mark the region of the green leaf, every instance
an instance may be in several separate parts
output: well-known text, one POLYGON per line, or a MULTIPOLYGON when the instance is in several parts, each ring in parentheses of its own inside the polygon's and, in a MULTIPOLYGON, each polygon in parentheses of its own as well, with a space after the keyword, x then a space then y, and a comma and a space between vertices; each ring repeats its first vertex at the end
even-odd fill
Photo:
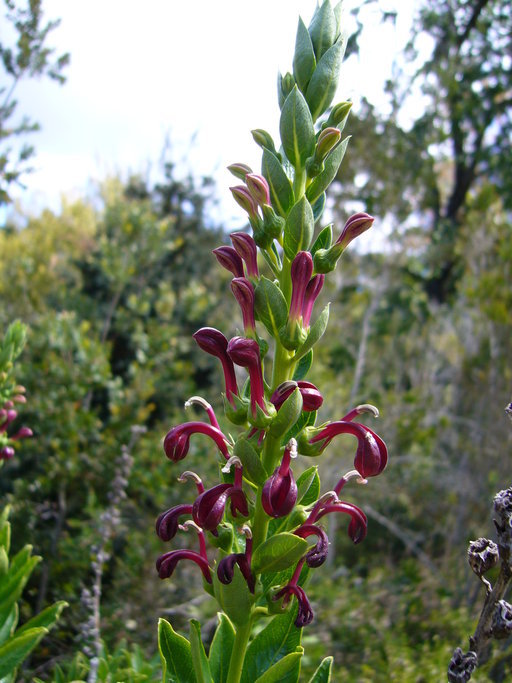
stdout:
POLYGON ((158 626, 158 642, 159 650, 162 662, 162 683, 196 683, 190 645, 188 640, 175 632, 170 624, 165 619, 160 619, 158 626))
POLYGON ((61 613, 68 605, 68 603, 64 601, 58 601, 58 602, 46 608, 21 626, 16 633, 19 634, 30 628, 43 627, 49 630, 53 627, 59 618, 61 613))
POLYGON ((190 619, 190 638, 191 654, 196 677, 197 683, 213 683, 208 660, 206 656, 203 644, 201 638, 201 630, 200 623, 194 619, 190 619))
POLYGON ((280 437, 286 433, 298 420, 302 412, 303 401, 302 396, 298 387, 293 391, 283 403, 269 429, 270 434, 276 438, 280 437))
POLYGON ((301 91, 305 91, 316 66, 316 60, 312 42, 308 30, 300 16, 297 30, 293 63, 293 73, 296 81, 301 91))
POLYGON ((317 411, 303 411, 301 416, 297 422, 289 432, 288 432, 283 440, 283 443, 287 443, 291 438, 295 438, 306 427, 315 424, 316 419, 317 411))
POLYGON ((304 650, 302 647, 298 647, 296 652, 288 654, 271 667, 261 676, 256 681, 256 683, 297 683, 300 673, 300 665, 304 650))
POLYGON ((311 254, 313 257, 318 249, 327 249, 331 246, 332 240, 332 224, 329 224, 321 230, 316 239, 311 249, 311 254))
POLYGON ((316 8, 309 26, 309 32, 314 48, 317 60, 318 61, 322 56, 331 46, 336 39, 337 31, 337 19, 329 0, 324 0, 324 2, 316 8))
POLYGON ((0 547, 4 548, 6 553, 8 554, 10 549, 10 545, 11 529, 10 524, 7 520, 7 516, 5 512, 9 513, 9 506, 4 511, 0 525, 0 547))
POLYGON ((316 344, 323 335, 327 327, 329 316, 329 305, 328 303, 314 324, 310 329, 309 335, 303 345, 296 352, 296 358, 301 358, 316 344))
POLYGON ((216 630, 210 647, 209 656, 210 671, 216 683, 226 683, 229 667, 230 659, 235 637, 235 632, 233 626, 228 618, 225 614, 219 612, 217 615, 219 620, 218 626, 216 630))
POLYGON ((297 612, 295 608, 282 615, 275 616, 270 622, 252 641, 249 645, 244 662, 244 666, 240 683, 254 683, 262 673, 266 671, 278 661, 287 655, 296 651, 300 644, 302 629, 298 629, 294 623, 297 612))
POLYGON ((253 555, 252 562, 253 571, 258 574, 268 572, 273 572, 285 569, 298 562, 308 550, 308 543, 303 539, 290 533, 282 532, 269 538, 263 543, 257 547, 253 555))
POLYGON ((340 36, 334 45, 328 49, 317 64, 317 66, 307 88, 305 95, 307 103, 311 112, 312 120, 315 121, 320 115, 326 111, 335 96, 338 85, 341 65, 346 47, 346 37, 340 36))
POLYGON ((234 446, 233 453, 241 460, 244 470, 244 476, 256 484, 261 485, 265 482, 268 477, 268 473, 266 472, 259 455, 250 442, 243 436, 239 437, 234 446))
POLYGON ((296 85, 286 99, 281 112, 280 123, 280 133, 284 151, 291 164, 296 168, 303 168, 308 157, 312 156, 315 148, 316 140, 312 117, 307 102, 296 85))
POLYGON ((324 162, 324 170, 317 176, 313 180, 306 190, 306 195, 309 201, 313 204, 329 186, 336 176, 346 151, 350 137, 348 136, 336 146, 332 152, 327 157, 324 162))
POLYGON ((286 220, 284 231, 284 241, 283 246, 286 256, 292 261, 298 252, 303 250, 307 250, 313 237, 314 227, 314 218, 311 206, 305 195, 303 195, 290 211, 286 220))
POLYGON ((330 656, 323 659, 321 663, 313 675, 310 679, 308 683, 328 683, 331 679, 332 666, 334 657, 330 656))
POLYGON ((37 556, 26 558, 26 548, 16 555, 9 570, 8 574, 3 577, 0 586, 0 612, 3 612, 5 608, 18 600, 22 593, 23 589, 35 566, 39 562, 41 558, 37 556))
POLYGON ((318 469, 316 466, 312 466, 304 471, 297 479, 298 494, 297 497, 297 503, 306 506, 314 502, 318 499, 320 491, 320 479, 318 473, 318 469))
POLYGON ((11 608, 5 617, 1 619, 0 626, 0 644, 3 643, 13 634, 17 624, 18 618, 18 607, 16 602, 11 608))
POLYGON ((293 376, 293 380, 296 381, 302 380, 306 377, 308 372, 311 367, 313 360, 313 350, 311 350, 306 355, 302 357, 296 366, 293 376))
POLYGON ((22 635, 13 637, 0 646, 0 679, 13 672, 19 666, 48 631, 44 628, 36 628, 25 631, 22 635))
POLYGON ((218 579, 216 571, 213 575, 213 583, 214 593, 217 600, 222 609, 237 628, 241 625, 245 626, 249 617, 254 600, 254 595, 250 593, 247 583, 240 571, 239 566, 235 564, 233 578, 230 584, 222 584, 218 579))
POLYGON ((286 323, 288 315, 288 308, 284 296, 278 286, 262 275, 255 289, 255 312, 258 318, 264 325, 271 336, 278 338, 280 329, 286 323))
POLYGON ((274 210, 284 218, 287 214, 294 201, 294 195, 292 185, 281 164, 277 157, 268 149, 264 149, 262 160, 262 174, 268 182, 269 186, 271 201, 274 210))
POLYGON ((312 205, 313 214, 314 218, 315 224, 319 221, 324 211, 326 204, 326 193, 324 192, 316 199, 312 205))

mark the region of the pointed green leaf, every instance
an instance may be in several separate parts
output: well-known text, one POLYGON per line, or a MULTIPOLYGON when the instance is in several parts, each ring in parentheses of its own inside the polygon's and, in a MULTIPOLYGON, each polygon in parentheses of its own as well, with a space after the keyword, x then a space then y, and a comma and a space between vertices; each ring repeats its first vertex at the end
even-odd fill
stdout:
POLYGON ((229 667, 230 659, 235 637, 235 632, 233 626, 228 618, 225 614, 219 612, 217 615, 219 620, 219 624, 216 630, 210 647, 209 656, 210 671, 216 683, 226 683, 229 667))
POLYGON ((320 479, 318 473, 318 469, 315 465, 306 470, 298 477, 297 482, 298 492, 297 499, 297 503, 306 506, 312 504, 318 499, 320 491, 320 479))
POLYGON ((297 422, 291 430, 287 433, 285 437, 282 441, 285 445, 292 438, 296 438, 304 428, 311 425, 315 424, 317 412, 315 411, 311 411, 309 412, 303 411, 301 416, 297 422))
POLYGON ((314 13, 308 29, 315 51, 317 61, 320 60, 321 56, 328 50, 336 39, 337 27, 337 21, 336 16, 330 4, 329 0, 324 0, 316 9, 314 13))
POLYGON ((38 555, 25 560, 25 554, 21 550, 15 558, 19 560, 20 553, 23 553, 24 563, 12 561, 8 574, 3 577, 0 587, 0 612, 3 612, 5 608, 18 600, 22 593, 23 589, 35 566, 41 559, 38 555))
POLYGON ((11 607, 6 617, 1 620, 0 625, 0 644, 4 643, 9 637, 13 634, 17 624, 18 618, 18 607, 16 603, 11 607))
POLYGON ((297 387, 283 403, 269 429, 270 434, 274 437, 277 438, 285 434, 298 420, 302 412, 302 407, 303 403, 302 396, 298 387, 297 387))
POLYGON ((302 647, 298 647, 296 652, 288 654, 275 664, 256 680, 256 683, 297 683, 300 673, 300 664, 304 651, 302 647))
POLYGON ((19 634, 30 628, 43 627, 49 630, 53 627, 59 618, 61 613, 68 605, 68 603, 64 601, 58 601, 58 602, 50 606, 43 610, 20 627, 16 633, 19 634))
POLYGON ((323 659, 321 663, 313 675, 310 679, 308 683, 329 683, 331 679, 332 665, 334 657, 330 656, 323 659))
POLYGON ((303 345, 296 351, 296 358, 302 358, 319 340, 323 335, 327 327, 329 318, 329 305, 328 303, 314 324, 311 328, 307 338, 303 345))
POLYGON ((294 623, 298 610, 295 608, 282 615, 275 616, 270 622, 251 642, 248 647, 241 679, 241 683, 254 683, 260 675, 285 656, 296 651, 300 644, 302 629, 297 628, 294 623))
POLYGON ((0 578, 6 575, 8 570, 9 564, 9 560, 8 555, 4 547, 0 544, 0 578))
POLYGON ((291 209, 285 222, 283 248, 287 257, 292 261, 298 252, 308 249, 314 232, 314 218, 312 209, 310 204, 306 197, 302 196, 299 200, 291 209))
POLYGON ((235 564, 233 578, 230 584, 224 584, 219 581, 216 572, 213 575, 213 586, 215 596, 220 606, 237 629, 241 625, 245 626, 254 602, 254 595, 250 593, 247 583, 238 566, 235 564))
POLYGON ((10 549, 10 545, 11 529, 10 524, 7 520, 7 516, 9 512, 9 506, 7 506, 3 512, 2 517, 0 521, 0 547, 4 548, 5 552, 8 554, 10 549))
POLYGON ((329 224, 321 230, 316 239, 311 249, 311 254, 313 257, 318 249, 327 249, 331 246, 332 240, 332 224, 329 224))
POLYGON ((297 30, 293 63, 293 73, 296 81, 301 91, 305 92, 307 86, 316 66, 316 60, 312 42, 308 31, 302 19, 300 16, 297 30))
POLYGON ((13 672, 19 666, 48 631, 44 628, 27 629, 22 635, 13 637, 0 646, 0 679, 13 672))
POLYGON ((272 206, 277 213, 285 218, 294 201, 294 195, 292 185, 280 162, 274 154, 267 149, 264 149, 262 160, 262 174, 268 182, 272 206))
POLYGON ((263 543, 257 547, 253 555, 252 564, 253 571, 258 574, 261 573, 279 571, 285 569, 298 562, 308 550, 308 543, 303 539, 290 533, 284 532, 269 538, 263 543))
POLYGON ((239 437, 234 446, 233 452, 241 461, 244 469, 243 474, 254 483, 258 485, 262 485, 267 480, 268 474, 265 469, 257 452, 250 442, 243 436, 239 437))
POLYGON ((314 218, 315 224, 319 221, 324 211, 326 204, 326 193, 324 192, 316 199, 312 205, 313 214, 314 218))
POLYGON ((190 638, 191 654, 196 677, 197 683, 213 683, 209 665, 201 638, 201 632, 200 623, 194 619, 190 619, 190 638))
POLYGON ((296 381, 302 380, 306 377, 308 372, 311 367, 313 360, 313 351, 311 350, 306 355, 302 357, 296 366, 293 376, 293 380, 296 381))
POLYGON ((255 289, 255 312, 258 319, 263 323, 270 335, 276 338, 279 336, 279 330, 286 323, 288 315, 288 308, 284 296, 278 286, 273 282, 262 276, 259 281, 255 289))
POLYGON ((188 640, 175 632, 170 624, 165 619, 160 619, 158 626, 158 642, 159 650, 162 662, 162 683, 196 683, 190 644, 188 640))
POLYGON ((306 196, 311 203, 314 203, 329 186, 336 176, 346 151, 350 137, 349 135, 342 141, 336 147, 328 156, 324 162, 324 170, 317 176, 313 180, 306 190, 306 196))
POLYGON ((316 142, 313 120, 307 102, 298 88, 296 85, 286 99, 281 112, 280 123, 280 133, 284 151, 289 161, 296 169, 304 167, 307 158, 313 155, 316 142))
POLYGON ((346 37, 340 36, 334 45, 328 49, 319 61, 305 93, 306 100, 310 110, 313 121, 326 111, 335 96, 338 85, 341 65, 346 47, 346 37))

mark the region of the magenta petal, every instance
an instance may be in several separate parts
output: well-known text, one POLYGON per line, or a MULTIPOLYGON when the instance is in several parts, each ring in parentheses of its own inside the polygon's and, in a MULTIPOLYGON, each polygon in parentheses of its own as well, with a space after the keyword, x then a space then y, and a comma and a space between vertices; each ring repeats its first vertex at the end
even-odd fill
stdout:
POLYGON ((178 562, 185 559, 194 561, 200 568, 206 581, 212 584, 212 578, 207 560, 198 553, 194 551, 186 550, 175 550, 164 554, 157 559, 156 566, 160 579, 170 578, 178 562))
POLYGON ((306 555, 306 562, 309 567, 314 568, 321 566, 325 561, 327 557, 329 544, 328 537, 325 531, 322 527, 312 524, 304 524, 293 533, 303 538, 307 538, 311 535, 316 535, 318 539, 316 546, 309 551, 306 555))
POLYGON ((364 479, 380 474, 386 466, 388 457, 387 452, 387 448, 384 442, 378 435, 365 425, 360 425, 366 433, 364 438, 359 441, 358 447, 354 461, 354 465, 364 479))
POLYGON ((270 516, 276 518, 285 516, 291 512, 297 500, 297 486, 291 469, 284 475, 280 474, 280 466, 278 466, 264 484, 262 492, 262 505, 266 513, 270 516))
POLYGON ((170 541, 176 534, 178 529, 179 517, 186 514, 192 514, 192 504, 180 504, 169 509, 162 513, 158 518, 156 522, 156 534, 164 541, 170 541))
POLYGON ((350 503, 339 501, 338 502, 326 505, 319 512, 316 517, 317 520, 326 515, 334 512, 338 512, 351 515, 351 520, 348 529, 348 535, 355 544, 360 543, 366 537, 367 529, 367 518, 363 511, 358 507, 350 503))
POLYGON ((209 531, 215 531, 222 519, 230 489, 233 488, 232 484, 226 483, 217 485, 198 496, 194 503, 192 512, 195 523, 202 528, 209 531))

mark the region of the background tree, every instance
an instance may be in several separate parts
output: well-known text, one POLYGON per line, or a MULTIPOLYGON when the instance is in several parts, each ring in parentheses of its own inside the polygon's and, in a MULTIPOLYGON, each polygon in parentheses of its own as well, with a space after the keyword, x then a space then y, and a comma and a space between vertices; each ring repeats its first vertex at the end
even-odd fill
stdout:
POLYGON ((10 202, 9 188, 14 183, 20 183, 21 176, 30 170, 27 163, 34 153, 34 148, 24 141, 27 134, 35 132, 39 129, 39 124, 26 115, 16 118, 18 104, 15 98, 15 90, 20 81, 27 78, 39 78, 44 76, 63 84, 65 80, 63 72, 70 58, 68 53, 56 57, 53 50, 47 46, 49 33, 59 25, 59 20, 44 22, 42 0, 3 0, 4 33, 0 42, 0 59, 2 70, 0 89, 0 205, 10 202))

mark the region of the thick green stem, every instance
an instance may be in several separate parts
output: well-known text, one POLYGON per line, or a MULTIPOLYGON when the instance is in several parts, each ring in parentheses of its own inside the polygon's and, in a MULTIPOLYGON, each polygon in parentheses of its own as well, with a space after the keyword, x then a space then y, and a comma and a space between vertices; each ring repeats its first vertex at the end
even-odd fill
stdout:
POLYGON ((245 624, 237 627, 232 651, 226 683, 239 683, 241 676, 244 661, 247 647, 251 631, 252 620, 250 616, 245 624))

